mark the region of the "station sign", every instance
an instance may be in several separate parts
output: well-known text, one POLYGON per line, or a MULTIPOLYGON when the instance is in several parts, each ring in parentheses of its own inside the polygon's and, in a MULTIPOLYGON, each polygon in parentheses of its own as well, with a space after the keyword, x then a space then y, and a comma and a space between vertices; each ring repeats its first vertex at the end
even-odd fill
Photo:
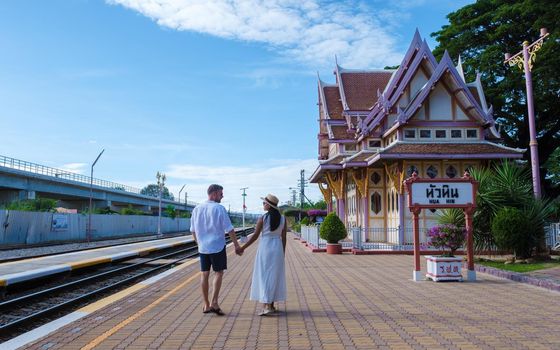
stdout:
POLYGON ((411 187, 409 193, 411 206, 420 205, 424 206, 425 205, 432 207, 438 206, 445 207, 464 206, 475 203, 473 184, 469 182, 462 181, 458 182, 456 181, 452 182, 448 181, 444 182, 421 182, 417 181, 411 183, 411 187))

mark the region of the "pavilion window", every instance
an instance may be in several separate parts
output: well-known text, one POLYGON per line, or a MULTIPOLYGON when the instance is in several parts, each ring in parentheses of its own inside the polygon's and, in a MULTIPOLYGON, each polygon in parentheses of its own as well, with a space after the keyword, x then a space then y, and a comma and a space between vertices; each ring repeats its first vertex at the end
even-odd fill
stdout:
POLYGON ((381 146, 381 141, 379 140, 369 140, 368 145, 369 148, 380 148, 381 146))
POLYGON ((454 129, 456 130, 451 130, 451 138, 462 138, 462 130, 460 130, 454 129))
POLYGON ((374 192, 371 197, 371 207, 372 211, 376 214, 379 214, 381 211, 381 196, 378 192, 374 192))
POLYGON ((469 138, 478 138, 478 130, 476 129, 467 129, 466 132, 466 137, 469 138))
POLYGON ((427 176, 433 179, 433 178, 437 177, 438 173, 438 169, 435 166, 431 165, 427 168, 426 172, 427 176))
POLYGON ((427 139, 431 138, 431 130, 420 130, 420 138, 423 139, 427 139))
POLYGON ((453 166, 451 165, 446 168, 446 174, 448 178, 455 178, 457 175, 457 169, 453 166))
POLYGON ((373 172, 370 178, 373 184, 376 185, 380 182, 381 178, 381 177, 378 172, 373 172))
POLYGON ((438 140, 439 139, 447 138, 447 130, 435 130, 435 136, 438 140))
POLYGON ((404 137, 407 139, 415 139, 416 137, 416 130, 414 129, 408 129, 404 130, 404 137))
POLYGON ((414 165, 410 165, 407 170, 407 177, 411 177, 414 172, 417 172, 415 173, 419 174, 418 168, 414 165))

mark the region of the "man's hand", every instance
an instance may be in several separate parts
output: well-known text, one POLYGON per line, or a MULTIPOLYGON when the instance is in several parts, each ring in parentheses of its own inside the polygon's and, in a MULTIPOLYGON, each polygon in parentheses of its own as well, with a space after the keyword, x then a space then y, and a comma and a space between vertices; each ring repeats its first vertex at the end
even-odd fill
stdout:
POLYGON ((238 245, 235 249, 236 254, 240 256, 242 256, 242 255, 244 251, 244 249, 239 246, 238 245))

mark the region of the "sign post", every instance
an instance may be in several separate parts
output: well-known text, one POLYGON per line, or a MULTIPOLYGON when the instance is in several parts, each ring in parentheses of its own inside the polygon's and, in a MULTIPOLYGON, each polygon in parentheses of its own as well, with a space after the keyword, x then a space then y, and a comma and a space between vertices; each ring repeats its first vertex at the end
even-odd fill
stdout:
POLYGON ((467 171, 461 179, 427 179, 419 178, 416 172, 404 182, 408 192, 408 206, 413 215, 414 247, 414 263, 413 280, 418 281, 422 280, 420 265, 419 219, 419 215, 422 209, 434 209, 457 208, 463 209, 465 216, 465 220, 467 235, 467 256, 468 266, 467 279, 471 281, 476 280, 476 273, 474 269, 473 232, 472 217, 476 208, 476 195, 478 187, 478 182, 473 179, 467 171))

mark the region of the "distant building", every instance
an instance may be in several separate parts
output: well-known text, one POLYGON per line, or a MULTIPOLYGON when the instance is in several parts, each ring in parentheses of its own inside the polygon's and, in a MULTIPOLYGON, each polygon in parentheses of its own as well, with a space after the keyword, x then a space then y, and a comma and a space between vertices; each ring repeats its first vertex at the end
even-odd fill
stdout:
MULTIPOLYGON (((318 158, 319 165, 311 177, 311 182, 319 184, 330 211, 334 210, 348 227, 361 227, 365 240, 398 244, 411 243, 412 222, 402 181, 416 171, 420 177, 438 178, 460 178, 468 168, 481 166, 498 159, 521 158, 524 150, 509 148, 498 143, 500 137, 495 127, 492 109, 487 103, 479 75, 474 82, 466 83, 460 58, 456 67, 446 51, 439 64, 417 31, 398 69, 394 70, 355 70, 345 69, 336 64, 334 72, 336 79, 334 85, 318 80, 319 108, 318 158)), ((430 227, 436 223, 436 213, 424 209, 420 222, 421 229, 430 227)))

